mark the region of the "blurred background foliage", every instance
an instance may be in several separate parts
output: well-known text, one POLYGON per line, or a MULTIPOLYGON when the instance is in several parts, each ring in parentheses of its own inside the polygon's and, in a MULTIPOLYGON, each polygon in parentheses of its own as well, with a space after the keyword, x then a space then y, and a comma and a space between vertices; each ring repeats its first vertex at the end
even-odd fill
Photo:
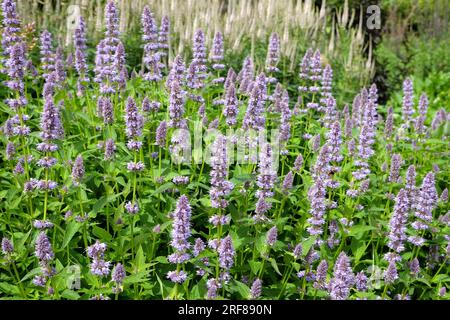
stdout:
MULTIPOLYGON (((449 0, 249 0, 117 0, 120 11, 120 26, 124 43, 126 47, 129 71, 140 70, 143 52, 140 29, 140 13, 144 5, 149 4, 158 21, 166 14, 170 17, 172 26, 171 59, 180 52, 188 59, 190 55, 190 44, 193 32, 198 28, 203 28, 210 42, 215 31, 224 31, 226 43, 226 63, 238 71, 246 55, 251 54, 258 70, 262 70, 265 62, 268 38, 271 32, 278 32, 282 40, 282 82, 295 94, 298 80, 298 65, 308 47, 320 48, 325 62, 332 64, 334 76, 334 90, 340 93, 337 100, 340 107, 351 102, 362 86, 375 82, 379 88, 380 102, 397 107, 401 99, 402 81, 407 77, 412 77, 416 90, 427 92, 429 96, 431 109, 445 108, 450 111, 450 88, 449 19, 449 0), (369 15, 366 11, 369 5, 378 5, 381 10, 381 30, 370 30, 365 26, 369 15)), ((95 47, 102 34, 104 0, 18 0, 19 7, 34 59, 38 60, 38 36, 40 31, 46 28, 53 33, 58 43, 65 46, 68 53, 71 49, 71 18, 76 13, 71 5, 77 5, 79 12, 87 20, 90 37, 89 50, 90 62, 94 61, 95 47)))

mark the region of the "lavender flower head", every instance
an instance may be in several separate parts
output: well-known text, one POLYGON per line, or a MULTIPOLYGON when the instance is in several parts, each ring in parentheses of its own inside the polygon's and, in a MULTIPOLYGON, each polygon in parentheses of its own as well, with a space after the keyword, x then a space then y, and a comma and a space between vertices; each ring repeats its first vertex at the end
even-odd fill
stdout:
POLYGON ((407 128, 409 125, 409 123, 414 112, 413 105, 413 85, 412 80, 408 78, 404 80, 403 85, 403 104, 402 109, 403 119, 407 128))
POLYGON ((425 221, 429 223, 432 219, 432 212, 437 205, 438 197, 435 185, 435 180, 434 173, 430 172, 425 177, 423 180, 422 185, 419 191, 415 200, 414 207, 415 211, 414 213, 416 217, 425 221))
POLYGON ((215 70, 222 70, 226 67, 225 66, 222 62, 224 58, 224 45, 223 34, 220 32, 216 32, 213 39, 213 44, 212 49, 210 55, 210 60, 214 63, 212 67, 215 70))
POLYGON ((132 140, 139 138, 142 134, 144 123, 144 117, 140 113, 136 104, 133 98, 128 97, 125 110, 125 114, 126 134, 128 138, 132 140))
POLYGON ((237 123, 237 119, 236 119, 239 111, 238 108, 238 99, 237 99, 235 86, 232 82, 228 87, 226 92, 225 101, 225 106, 223 110, 223 115, 226 117, 226 121, 227 125, 231 126, 236 124, 237 123))
POLYGON ((392 156, 390 170, 388 181, 390 182, 397 183, 399 179, 399 173, 401 166, 403 163, 403 161, 400 154, 393 154, 392 156))
POLYGON ((79 154, 75 160, 72 170, 72 177, 74 185, 78 186, 83 178, 85 174, 85 172, 83 159, 84 158, 80 155, 79 154))
POLYGON ((160 53, 156 52, 159 50, 158 37, 158 29, 152 13, 149 7, 145 6, 142 14, 141 21, 143 29, 143 39, 145 43, 144 50, 144 63, 149 71, 149 72, 144 74, 144 79, 148 81, 159 81, 162 79, 160 57, 160 53))
POLYGON ((226 180, 228 173, 228 165, 227 142, 226 138, 222 135, 218 135, 212 147, 214 153, 210 160, 212 169, 210 173, 211 179, 211 187, 210 191, 211 205, 214 208, 226 208, 228 205, 228 201, 223 198, 230 194, 231 191, 234 187, 232 183, 226 180))
POLYGON ((40 232, 37 238, 35 245, 35 254, 38 259, 44 262, 48 262, 54 258, 54 253, 49 240, 47 236, 44 232, 40 232))
POLYGON ((123 281, 126 275, 125 269, 121 263, 118 263, 113 269, 111 277, 114 282, 119 285, 122 284, 123 281))
MULTIPOLYGON (((169 49, 169 42, 170 22, 168 16, 163 16, 161 22, 161 24, 158 37, 158 45, 160 49, 164 49, 165 50, 169 49)), ((163 56, 167 54, 165 51, 161 51, 159 55, 163 56)))
POLYGON ((52 37, 51 33, 46 30, 45 30, 41 33, 40 38, 40 46, 41 62, 42 68, 44 72, 43 76, 45 80, 51 72, 55 70, 55 55, 52 49, 52 37))
POLYGON ((336 261, 334 268, 333 277, 330 281, 328 286, 328 290, 330 294, 331 300, 346 300, 350 294, 350 290, 353 286, 355 282, 355 278, 351 267, 349 259, 345 253, 341 252, 336 261))
POLYGON ((191 234, 190 228, 191 224, 190 220, 191 218, 191 209, 188 198, 183 194, 178 200, 175 211, 172 213, 173 219, 172 229, 171 234, 171 246, 177 250, 182 252, 188 250, 190 247, 188 240, 191 234))
POLYGON ((177 81, 174 81, 171 86, 170 96, 169 101, 169 113, 170 119, 169 126, 173 128, 186 128, 186 120, 183 118, 185 110, 185 103, 186 101, 184 92, 177 81))
POLYGON ((106 37, 115 38, 119 37, 119 14, 115 4, 115 0, 108 0, 105 7, 105 13, 104 11, 105 19, 105 23, 106 27, 105 34, 106 37))
POLYGON ((64 130, 61 122, 59 108, 56 107, 51 99, 44 99, 44 108, 41 114, 41 120, 40 124, 41 128, 41 132, 40 135, 43 140, 48 141, 54 140, 62 138, 64 134, 64 130))
POLYGON ((12 243, 8 238, 4 237, 2 239, 1 245, 3 254, 5 255, 9 255, 9 254, 13 253, 14 249, 14 247, 12 243))
POLYGON ((167 132, 167 124, 165 121, 161 121, 159 125, 156 130, 156 144, 161 147, 165 146, 166 142, 167 132))
POLYGON ((251 299, 257 299, 261 296, 262 290, 262 280, 256 278, 252 284, 250 291, 250 295, 251 299))
POLYGON ((277 72, 280 70, 276 67, 280 59, 280 41, 279 37, 277 33, 272 33, 270 37, 268 51, 266 61, 266 70, 269 72, 277 72))
POLYGON ((406 239, 406 225, 408 218, 409 204, 409 200, 406 189, 401 189, 396 197, 395 202, 393 213, 389 223, 389 227, 390 231, 388 237, 389 241, 387 246, 396 252, 400 253, 405 250, 404 243, 406 239))
POLYGON ((278 231, 276 226, 273 226, 268 232, 266 238, 266 244, 270 247, 274 246, 275 242, 276 243, 278 235, 278 231))
POLYGON ((228 235, 228 236, 221 240, 219 246, 217 250, 219 257, 219 264, 221 268, 227 269, 227 270, 231 268, 234 263, 235 250, 234 249, 232 241, 231 236, 228 235))
POLYGON ((17 11, 16 4, 14 0, 3 0, 2 3, 3 26, 2 41, 2 45, 6 58, 10 54, 10 50, 14 44, 20 41, 19 33, 21 30, 21 23, 18 16, 17 11))

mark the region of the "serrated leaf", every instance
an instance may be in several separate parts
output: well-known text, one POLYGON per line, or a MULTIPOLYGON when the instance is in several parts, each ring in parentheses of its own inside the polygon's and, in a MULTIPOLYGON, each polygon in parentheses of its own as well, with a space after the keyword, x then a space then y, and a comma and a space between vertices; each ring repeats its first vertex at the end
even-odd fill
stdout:
POLYGON ((104 240, 109 242, 112 238, 112 236, 105 230, 97 226, 94 226, 92 229, 92 233, 97 237, 100 239, 104 240))
POLYGON ((317 237, 318 236, 314 236, 302 242, 302 255, 305 256, 307 255, 310 249, 316 241, 317 237))
POLYGON ((252 273, 256 275, 259 271, 261 267, 262 263, 263 262, 255 261, 249 261, 249 263, 252 273))
POLYGON ((135 265, 138 272, 143 270, 144 268, 145 270, 145 257, 143 251, 142 246, 139 246, 139 248, 136 253, 135 261, 135 265))
POLYGON ((81 226, 81 224, 75 221, 71 221, 68 225, 65 232, 63 241, 61 247, 61 249, 64 249, 69 243, 81 226))
POLYGON ((246 285, 243 283, 238 281, 234 281, 233 286, 236 291, 240 294, 243 299, 248 299, 250 296, 250 288, 246 285))
POLYGON ((276 259, 270 258, 269 260, 271 265, 275 271, 278 275, 282 276, 281 272, 280 272, 277 264, 275 260, 276 259))

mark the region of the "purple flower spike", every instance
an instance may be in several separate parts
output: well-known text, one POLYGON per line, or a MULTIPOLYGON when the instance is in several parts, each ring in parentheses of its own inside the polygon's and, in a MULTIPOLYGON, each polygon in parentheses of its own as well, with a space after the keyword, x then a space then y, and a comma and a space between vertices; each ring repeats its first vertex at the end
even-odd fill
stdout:
POLYGON ((79 154, 75 160, 72 170, 72 177, 74 184, 74 185, 78 186, 83 178, 85 173, 84 165, 83 161, 83 157, 80 155, 79 154))
POLYGON ((188 240, 191 234, 190 228, 191 224, 190 220, 191 218, 191 209, 188 198, 183 194, 178 200, 175 211, 172 213, 173 219, 171 238, 172 238, 171 243, 172 247, 179 251, 183 252, 189 249, 190 247, 188 240))
POLYGON ((160 146, 160 147, 164 147, 166 143, 167 129, 167 124, 165 121, 161 121, 157 129, 156 130, 156 144, 160 146))
POLYGON ((268 232, 266 238, 266 244, 270 247, 274 246, 275 242, 276 243, 278 235, 278 231, 276 227, 277 226, 273 226, 268 232))
POLYGON ((227 146, 227 142, 226 138, 222 135, 218 135, 212 147, 214 153, 211 158, 211 165, 212 169, 210 173, 211 179, 211 187, 210 191, 211 205, 214 208, 226 208, 228 205, 228 201, 223 198, 230 194, 233 188, 233 184, 226 179, 228 174, 228 163, 227 146))
POLYGON ((167 55, 166 50, 170 49, 169 48, 169 41, 170 25, 170 21, 168 17, 169 16, 163 16, 161 22, 161 24, 158 37, 158 45, 161 50, 160 54, 163 56, 167 55))
POLYGON ((238 106, 238 100, 236 94, 235 86, 232 82, 228 87, 226 92, 225 101, 225 106, 223 110, 223 114, 226 118, 226 121, 227 125, 231 126, 236 124, 237 122, 238 106))
POLYGON ((2 240, 1 245, 3 254, 6 255, 13 253, 14 249, 14 247, 12 243, 8 238, 4 237, 2 240))
POLYGON ((125 269, 121 263, 118 263, 113 269, 111 277, 114 282, 119 285, 122 284, 123 281, 126 275, 125 269))
POLYGON ((40 232, 37 238, 35 246, 35 254, 38 259, 42 261, 47 262, 53 259, 54 257, 54 253, 52 249, 51 244, 47 236, 44 232, 40 232))
POLYGON ((266 61, 266 70, 271 73, 275 72, 279 72, 277 65, 280 59, 280 41, 279 37, 277 33, 272 33, 270 37, 268 51, 266 61))
POLYGON ((261 296, 262 290, 262 280, 256 278, 252 284, 250 292, 251 299, 255 300, 259 298, 261 296))
POLYGON ((10 54, 10 51, 14 44, 20 41, 20 37, 19 34, 21 30, 21 23, 18 15, 15 1, 11 0, 3 0, 2 3, 3 27, 2 39, 1 43, 6 57, 10 54))
POLYGON ((352 270, 349 259, 345 253, 341 252, 336 261, 334 268, 333 277, 330 281, 328 286, 328 290, 330 294, 331 300, 346 300, 350 294, 350 290, 353 286, 355 282, 355 277, 352 270))
POLYGON ((149 7, 145 5, 142 15, 141 20, 143 31, 143 39, 145 43, 144 50, 144 63, 147 68, 150 71, 146 73, 143 76, 146 81, 158 81, 162 80, 160 57, 160 53, 157 51, 161 48, 158 43, 158 29, 152 13, 149 7))
POLYGON ((400 253, 405 250, 404 244, 406 237, 406 224, 408 219, 409 203, 409 199, 407 193, 405 189, 401 189, 396 197, 395 202, 393 213, 389 223, 390 232, 388 236, 389 240, 388 247, 395 251, 395 252, 400 253))
POLYGON ((210 60, 214 63, 212 67, 215 70, 222 70, 226 67, 225 66, 222 62, 224 58, 224 45, 223 34, 220 32, 216 32, 214 36, 212 49, 210 55, 210 60))
POLYGON ((232 241, 231 236, 228 235, 228 236, 221 240, 219 246, 217 250, 219 257, 219 264, 221 268, 227 269, 227 270, 231 268, 234 263, 235 250, 234 249, 232 241))
POLYGON ((140 113, 136 104, 133 98, 129 97, 128 98, 126 106, 125 113, 126 134, 128 138, 132 140, 139 138, 142 134, 144 123, 144 118, 140 113))
POLYGON ((403 108, 402 106, 403 122, 404 120, 406 126, 409 127, 409 123, 414 112, 413 107, 413 84, 410 78, 404 80, 403 85, 403 108))

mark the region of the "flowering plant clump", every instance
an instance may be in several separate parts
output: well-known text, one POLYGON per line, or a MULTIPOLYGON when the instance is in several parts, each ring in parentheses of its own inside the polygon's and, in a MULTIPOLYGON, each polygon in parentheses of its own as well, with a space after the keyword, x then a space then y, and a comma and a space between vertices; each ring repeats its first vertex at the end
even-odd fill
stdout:
POLYGON ((257 65, 248 51, 236 72, 228 63, 227 32, 216 31, 210 43, 201 29, 195 30, 190 51, 172 53, 170 16, 156 17, 151 6, 145 6, 140 19, 143 66, 130 66, 120 30, 120 11, 113 0, 106 1, 103 34, 96 46, 94 62, 89 60, 86 21, 80 17, 71 46, 55 48, 53 35, 46 29, 39 34, 39 61, 34 69, 29 67, 31 51, 21 33, 22 24, 13 0, 2 0, 2 67, 0 159, 0 296, 27 299, 260 299, 449 299, 450 273, 449 140, 449 112, 434 105, 423 92, 415 92, 413 79, 404 78, 402 105, 386 106, 379 101, 377 86, 368 84, 355 93, 354 100, 341 105, 341 93, 336 89, 332 62, 328 64, 317 48, 309 48, 297 65, 295 83, 287 82, 283 72, 280 34, 268 34, 264 65, 257 65), (65 55, 74 57, 73 63, 65 63, 65 55))

